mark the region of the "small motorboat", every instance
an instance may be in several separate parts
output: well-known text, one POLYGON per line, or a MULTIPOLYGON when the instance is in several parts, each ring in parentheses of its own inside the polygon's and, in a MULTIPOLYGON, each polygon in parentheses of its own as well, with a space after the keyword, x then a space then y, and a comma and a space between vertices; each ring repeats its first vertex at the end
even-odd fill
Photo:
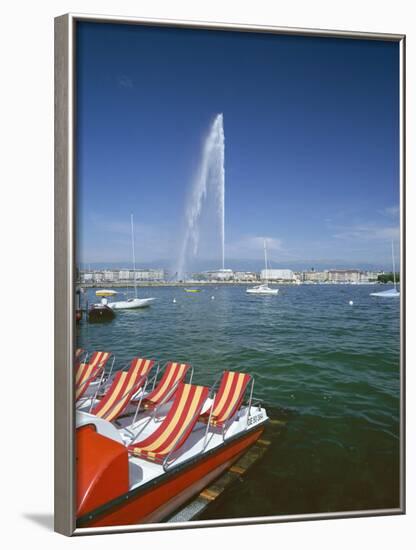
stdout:
MULTIPOLYGON (((137 366, 132 365, 127 372, 117 372, 113 382, 99 401, 91 403, 90 412, 77 411, 76 430, 77 528, 82 528, 162 522, 225 471, 247 451, 259 438, 268 420, 267 412, 253 397, 254 380, 249 374, 225 371, 211 388, 183 382, 183 377, 154 409, 143 406, 147 397, 160 392, 163 379, 147 393, 137 366), (137 406, 129 399, 141 386, 143 393, 137 406)), ((183 364, 171 363, 171 368, 186 370, 183 364)))
POLYGON ((96 292, 96 296, 101 297, 111 297, 116 295, 117 293, 117 291, 107 289, 103 289, 101 290, 97 290, 96 292))
POLYGON ((184 288, 184 291, 188 293, 197 293, 201 292, 201 289, 189 288, 184 288))
POLYGON ((88 310, 88 321, 91 323, 103 322, 107 322, 111 321, 115 318, 115 314, 112 308, 110 308, 105 298, 104 297, 100 303, 92 304, 88 310))

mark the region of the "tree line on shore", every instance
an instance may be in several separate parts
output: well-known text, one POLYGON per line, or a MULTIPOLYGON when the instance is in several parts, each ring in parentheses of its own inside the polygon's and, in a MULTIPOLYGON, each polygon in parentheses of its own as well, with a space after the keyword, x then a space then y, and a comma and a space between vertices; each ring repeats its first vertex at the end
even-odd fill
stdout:
MULTIPOLYGON (((378 282, 385 283, 394 282, 394 276, 393 272, 389 273, 386 273, 378 275, 378 279, 377 277, 378 282)), ((400 277, 399 273, 395 273, 395 278, 396 282, 400 282, 400 277)))

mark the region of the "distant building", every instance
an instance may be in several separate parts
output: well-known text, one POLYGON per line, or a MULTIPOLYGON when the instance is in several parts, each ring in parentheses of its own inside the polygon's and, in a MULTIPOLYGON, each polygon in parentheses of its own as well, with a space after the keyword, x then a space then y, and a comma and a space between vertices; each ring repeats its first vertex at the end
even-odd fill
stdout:
POLYGON ((234 274, 234 278, 236 281, 245 282, 253 282, 258 280, 258 274, 254 272, 244 271, 235 271, 234 274))
POLYGON ((294 274, 292 270, 288 269, 262 269, 259 277, 263 280, 288 281, 292 281, 294 278, 294 274))
POLYGON ((363 273, 361 278, 361 282, 370 282, 377 281, 378 277, 380 273, 378 272, 366 271, 368 272, 363 273))
POLYGON ((361 282, 362 271, 354 269, 336 270, 328 270, 328 278, 330 282, 337 283, 357 283, 361 282))
POLYGON ((81 273, 81 282, 92 282, 93 278, 93 274, 91 273, 81 273))
POLYGON ((229 269, 218 269, 220 270, 207 271, 203 272, 203 275, 206 280, 213 281, 230 281, 234 279, 234 274, 233 270, 229 269))
POLYGON ((120 270, 118 273, 118 279, 122 281, 125 280, 130 280, 130 270, 120 270))
POLYGON ((328 271, 321 271, 309 270, 311 271, 306 271, 302 272, 301 276, 301 280, 304 282, 308 282, 321 283, 327 282, 329 278, 328 273, 328 271))
POLYGON ((135 275, 136 281, 161 281, 165 280, 165 271, 162 269, 138 269, 140 270, 136 270, 135 275))
POLYGON ((162 269, 136 269, 136 271, 129 269, 113 269, 115 270, 107 269, 94 271, 93 273, 89 272, 80 272, 80 281, 85 283, 92 282, 101 282, 105 281, 110 283, 120 281, 132 281, 136 278, 137 281, 161 281, 165 280, 165 271, 162 269))
POLYGON ((117 273, 118 272, 106 270, 104 271, 103 272, 103 280, 107 282, 113 282, 118 279, 116 278, 117 273))

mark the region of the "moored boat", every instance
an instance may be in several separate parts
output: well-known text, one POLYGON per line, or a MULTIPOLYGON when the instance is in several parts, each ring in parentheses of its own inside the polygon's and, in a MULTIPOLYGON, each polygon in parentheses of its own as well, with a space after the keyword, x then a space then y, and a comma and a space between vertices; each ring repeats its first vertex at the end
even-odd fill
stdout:
POLYGON ((262 284, 246 290, 247 293, 250 294, 272 295, 277 295, 279 291, 279 289, 275 289, 271 288, 266 284, 262 284))
POLYGON ((96 296, 101 297, 111 297, 116 295, 117 293, 117 291, 109 289, 102 289, 96 291, 96 296))
POLYGON ((140 298, 134 297, 136 298, 131 298, 126 300, 111 302, 108 303, 108 307, 112 309, 132 309, 145 308, 150 306, 154 302, 155 298, 140 298))
POLYGON ((112 308, 111 308, 105 303, 98 303, 91 305, 88 311, 88 320, 90 323, 105 322, 111 321, 115 318, 115 314, 112 308))
POLYGON ((385 291, 382 291, 370 293, 370 296, 385 298, 398 298, 400 297, 400 293, 397 289, 396 275, 395 268, 395 263, 394 244, 392 240, 391 247, 392 258, 393 274, 393 288, 385 291))
POLYGON ((134 298, 128 298, 124 300, 109 302, 108 305, 111 309, 135 309, 144 308, 148 307, 154 302, 155 298, 138 298, 137 293, 136 266, 135 255, 134 232, 134 221, 133 214, 131 214, 131 234, 132 254, 133 266, 134 288, 134 298))
POLYGON ((376 292, 370 293, 370 296, 382 297, 387 298, 395 298, 400 297, 400 293, 395 286, 394 288, 383 291, 376 292))
POLYGON ((246 290, 246 293, 250 294, 265 295, 278 295, 279 289, 268 287, 268 271, 267 254, 267 250, 266 239, 264 239, 264 249, 265 271, 265 275, 266 275, 264 283, 246 290))
MULTIPOLYGON (((265 409, 253 401, 254 379, 248 374, 225 371, 222 375, 218 390, 216 383, 210 390, 206 387, 181 382, 172 395, 155 409, 149 410, 144 408, 136 420, 136 412, 133 406, 129 414, 123 413, 114 424, 102 417, 84 412, 77 412, 77 527, 113 526, 162 521, 227 469, 259 438, 268 419, 265 409), (249 392, 249 400, 244 404, 244 395, 249 392)), ((111 401, 113 396, 109 396, 107 403, 111 401)))

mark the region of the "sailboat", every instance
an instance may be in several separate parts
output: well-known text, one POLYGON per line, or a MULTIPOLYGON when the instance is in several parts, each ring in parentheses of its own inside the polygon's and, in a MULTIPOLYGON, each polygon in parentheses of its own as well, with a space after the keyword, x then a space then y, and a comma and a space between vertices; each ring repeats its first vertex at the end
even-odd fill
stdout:
POLYGON ((264 247, 265 269, 266 279, 263 284, 247 289, 246 292, 250 294, 273 295, 277 295, 280 289, 273 289, 268 286, 268 274, 267 255, 267 251, 266 240, 264 240, 264 247))
POLYGON ((133 214, 131 214, 131 229, 132 249, 134 281, 134 285, 135 297, 122 301, 117 301, 109 302, 108 305, 111 309, 136 309, 140 308, 149 307, 154 300, 154 298, 138 298, 137 293, 136 269, 135 256, 134 231, 134 227, 133 214))
POLYGON ((400 293, 397 289, 396 275, 395 270, 394 246, 393 241, 392 240, 392 255, 393 275, 394 287, 395 288, 384 291, 376 292, 369 294, 372 296, 388 298, 391 298, 400 297, 400 293))

